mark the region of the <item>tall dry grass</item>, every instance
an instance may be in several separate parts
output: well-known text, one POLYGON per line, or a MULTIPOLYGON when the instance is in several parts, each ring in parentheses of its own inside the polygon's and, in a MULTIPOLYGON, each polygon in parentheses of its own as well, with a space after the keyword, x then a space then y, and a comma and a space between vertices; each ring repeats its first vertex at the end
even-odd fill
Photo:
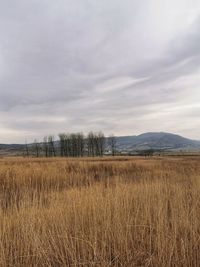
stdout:
POLYGON ((0 160, 0 266, 50 266, 54 267, 59 266, 128 266, 200 266, 200 157, 186 158, 167 158, 144 159, 140 158, 66 159, 27 159, 13 158, 0 160))

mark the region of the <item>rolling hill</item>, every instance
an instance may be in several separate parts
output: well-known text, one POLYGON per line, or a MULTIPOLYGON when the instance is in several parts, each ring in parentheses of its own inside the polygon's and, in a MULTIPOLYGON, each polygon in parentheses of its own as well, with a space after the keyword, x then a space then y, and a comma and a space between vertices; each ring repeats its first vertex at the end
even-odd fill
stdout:
POLYGON ((152 149, 159 150, 199 150, 200 148, 200 141, 192 140, 175 134, 163 132, 149 132, 136 136, 127 136, 117 137, 117 145, 119 150, 127 151, 140 150, 152 149))

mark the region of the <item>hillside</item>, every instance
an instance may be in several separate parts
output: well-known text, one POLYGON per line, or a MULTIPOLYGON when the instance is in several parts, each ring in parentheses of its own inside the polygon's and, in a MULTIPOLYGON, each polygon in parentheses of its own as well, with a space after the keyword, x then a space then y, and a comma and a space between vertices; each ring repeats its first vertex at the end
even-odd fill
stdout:
POLYGON ((199 150, 200 148, 200 141, 193 140, 174 134, 162 132, 148 132, 150 133, 146 133, 136 136, 127 136, 117 137, 117 141, 118 149, 123 151, 142 150, 150 149, 161 150, 199 150))
POLYGON ((19 144, 0 144, 0 156, 12 156, 23 155, 25 150, 25 145, 19 144))

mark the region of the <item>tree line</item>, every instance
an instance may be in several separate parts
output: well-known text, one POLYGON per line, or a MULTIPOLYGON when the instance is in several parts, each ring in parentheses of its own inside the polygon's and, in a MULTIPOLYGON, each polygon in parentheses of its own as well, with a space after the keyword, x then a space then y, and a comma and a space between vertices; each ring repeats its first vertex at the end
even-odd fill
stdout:
POLYGON ((106 153, 111 154, 115 156, 117 152, 117 146, 116 137, 113 135, 106 137, 102 131, 96 133, 91 131, 86 137, 83 133, 59 133, 57 141, 53 135, 45 136, 42 142, 38 142, 36 139, 31 145, 26 143, 25 148, 25 156, 34 156, 38 157, 42 156, 49 157, 54 157, 58 156, 65 157, 84 157, 82 156, 95 157, 97 156, 102 157, 106 153))

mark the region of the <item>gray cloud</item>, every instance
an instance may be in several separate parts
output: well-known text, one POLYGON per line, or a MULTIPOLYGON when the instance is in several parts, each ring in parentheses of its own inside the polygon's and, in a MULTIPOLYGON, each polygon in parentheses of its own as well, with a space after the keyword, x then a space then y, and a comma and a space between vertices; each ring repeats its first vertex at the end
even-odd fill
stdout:
POLYGON ((199 114, 200 56, 200 2, 195 0, 155 1, 151 0, 146 3, 140 1, 124 0, 97 1, 87 0, 58 0, 0 1, 0 142, 24 142, 25 138, 34 139, 34 137, 40 138, 47 133, 55 133, 63 131, 85 131, 102 129, 107 134, 114 132, 118 134, 135 134, 145 131, 172 131, 194 138, 200 138, 200 125, 197 119, 199 114))

